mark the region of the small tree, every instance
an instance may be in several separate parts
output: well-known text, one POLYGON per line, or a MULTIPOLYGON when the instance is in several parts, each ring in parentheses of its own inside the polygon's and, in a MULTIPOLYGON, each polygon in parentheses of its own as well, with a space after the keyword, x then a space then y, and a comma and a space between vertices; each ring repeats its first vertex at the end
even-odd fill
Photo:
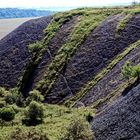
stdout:
POLYGON ((27 109, 25 112, 25 119, 23 119, 23 123, 25 123, 27 125, 36 125, 42 122, 44 117, 44 109, 43 105, 40 104, 34 101, 33 101, 29 104, 29 108, 28 106, 27 109))
POLYGON ((73 120, 67 129, 67 133, 61 138, 59 139, 62 140, 93 140, 93 135, 89 128, 88 124, 84 123, 82 122, 84 121, 78 120, 74 121, 73 120))
POLYGON ((129 61, 127 61, 124 65, 122 70, 122 74, 124 78, 126 78, 128 81, 129 84, 129 81, 132 75, 132 67, 129 61))
POLYGON ((137 78, 137 82, 140 82, 140 65, 137 65, 133 67, 132 73, 132 77, 137 78))
POLYGON ((137 5, 139 3, 135 0, 133 0, 132 3, 133 6, 137 5))
POLYGON ((5 88, 1 87, 0 88, 0 97, 4 97, 8 95, 9 95, 9 90, 8 92, 5 88))
POLYGON ((0 117, 2 121, 10 122, 10 121, 14 120, 16 112, 15 114, 15 112, 13 108, 11 107, 3 107, 0 112, 0 117))
POLYGON ((26 102, 28 105, 31 101, 42 102, 44 101, 44 96, 42 95, 41 94, 38 90, 34 90, 30 92, 28 97, 26 101, 26 102))
POLYGON ((128 79, 128 83, 129 81, 129 79, 133 77, 133 78, 137 78, 137 82, 140 82, 140 65, 132 66, 131 67, 130 62, 126 62, 124 66, 123 65, 122 73, 125 78, 128 79))

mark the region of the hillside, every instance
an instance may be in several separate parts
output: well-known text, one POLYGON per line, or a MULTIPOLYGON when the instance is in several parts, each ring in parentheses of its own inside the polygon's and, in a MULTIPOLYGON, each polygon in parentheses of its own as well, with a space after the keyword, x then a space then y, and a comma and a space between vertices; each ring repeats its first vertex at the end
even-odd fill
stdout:
POLYGON ((18 18, 33 17, 38 17, 52 15, 53 13, 52 11, 40 10, 30 9, 26 9, 12 8, 0 8, 0 19, 14 18, 18 18))
MULTIPOLYGON (((94 113, 94 118, 91 123, 94 134, 94 139, 99 140, 127 140, 131 139, 135 140, 139 140, 139 106, 139 83, 134 85, 136 79, 132 79, 128 82, 122 75, 121 71, 126 61, 130 61, 132 65, 136 65, 140 63, 140 9, 139 5, 134 7, 106 8, 97 9, 91 8, 82 8, 62 13, 58 13, 52 16, 35 19, 26 22, 2 39, 0 41, 0 86, 9 90, 16 87, 18 91, 24 98, 28 97, 30 91, 35 90, 39 91, 44 97, 47 104, 55 104, 69 108, 79 106, 79 104, 86 108, 91 109, 89 112, 94 113)), ((84 112, 83 107, 82 110, 84 112)))

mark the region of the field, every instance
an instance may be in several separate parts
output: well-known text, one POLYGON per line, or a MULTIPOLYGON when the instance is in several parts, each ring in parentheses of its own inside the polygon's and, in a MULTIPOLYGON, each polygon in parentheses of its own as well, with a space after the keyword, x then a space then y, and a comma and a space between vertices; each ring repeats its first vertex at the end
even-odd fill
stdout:
POLYGON ((0 19, 0 39, 1 39, 13 30, 23 23, 31 19, 35 19, 33 18, 16 18, 14 19, 0 19))

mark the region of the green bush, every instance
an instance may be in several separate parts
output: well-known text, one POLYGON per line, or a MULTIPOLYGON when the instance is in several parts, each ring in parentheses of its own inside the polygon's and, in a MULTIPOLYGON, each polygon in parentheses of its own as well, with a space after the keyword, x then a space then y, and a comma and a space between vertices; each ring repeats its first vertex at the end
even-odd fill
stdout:
POLYGON ((21 94, 16 98, 16 102, 15 102, 17 106, 22 107, 26 106, 25 105, 25 100, 22 94, 21 94))
POLYGON ((12 94, 8 94, 8 95, 4 97, 5 102, 8 104, 14 104, 15 103, 15 99, 12 94))
POLYGON ((18 95, 17 90, 16 88, 9 90, 9 91, 4 88, 1 87, 0 90, 0 97, 2 97, 7 104, 11 104, 15 103, 16 99, 18 95))
POLYGON ((0 108, 2 108, 6 106, 6 102, 4 101, 0 101, 0 108))
POLYGON ((75 120, 77 121, 72 121, 72 122, 67 129, 67 133, 61 138, 59 139, 62 140, 93 140, 93 135, 89 128, 88 124, 87 124, 80 120, 75 120))
POLYGON ((44 109, 43 105, 34 101, 32 101, 29 105, 25 111, 25 118, 23 119, 23 123, 27 125, 36 125, 42 122, 44 117, 44 109))
POLYGON ((15 114, 15 112, 13 108, 11 107, 3 107, 0 112, 0 117, 2 120, 3 121, 7 121, 8 122, 14 120, 16 112, 15 114))
POLYGON ((20 109, 16 104, 11 104, 13 105, 7 105, 7 107, 9 107, 14 108, 12 109, 16 112, 14 113, 17 113, 21 111, 21 107, 20 109))
POLYGON ((8 92, 5 88, 1 87, 0 88, 0 97, 4 97, 9 94, 9 90, 8 92))
POLYGON ((122 74, 124 78, 128 80, 129 83, 129 80, 132 75, 132 67, 129 61, 127 61, 124 65, 122 69, 122 74))
POLYGON ((132 66, 131 66, 130 62, 127 61, 124 65, 122 69, 122 74, 124 77, 124 78, 128 79, 128 82, 130 78, 137 78, 138 83, 140 80, 140 65, 132 66))
POLYGON ((37 43, 30 44, 29 47, 28 47, 31 52, 36 52, 40 50, 41 48, 42 50, 42 43, 40 42, 35 42, 37 43))
POLYGON ((8 140, 49 140, 46 134, 40 131, 36 131, 36 130, 32 128, 32 129, 29 130, 31 131, 26 131, 19 129, 21 128, 16 128, 16 130, 14 130, 8 138, 8 140))
POLYGON ((34 90, 30 92, 28 97, 26 101, 26 104, 29 104, 31 101, 42 102, 44 101, 44 96, 42 95, 41 94, 38 90, 34 90))

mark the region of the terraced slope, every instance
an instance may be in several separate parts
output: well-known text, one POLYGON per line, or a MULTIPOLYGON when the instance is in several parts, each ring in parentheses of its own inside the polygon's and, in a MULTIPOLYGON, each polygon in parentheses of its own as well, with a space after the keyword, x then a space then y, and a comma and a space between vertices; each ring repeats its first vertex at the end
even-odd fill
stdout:
MULTIPOLYGON (((71 30, 71 34, 68 34, 67 42, 63 42, 63 44, 58 45, 58 51, 54 50, 55 54, 50 51, 49 45, 54 44, 51 40, 57 36, 58 31, 50 41, 47 47, 47 53, 43 56, 47 59, 41 61, 46 62, 43 69, 41 68, 40 76, 37 76, 38 83, 33 85, 44 94, 48 103, 63 103, 67 105, 72 105, 79 101, 84 94, 88 94, 89 89, 83 93, 83 87, 87 86, 89 82, 93 80, 99 72, 102 72, 103 68, 107 67, 111 62, 114 59, 128 47, 132 44, 136 42, 140 37, 140 33, 138 28, 139 26, 139 14, 132 14, 132 15, 124 27, 124 30, 121 31, 118 29, 126 18, 126 16, 132 12, 125 10, 120 9, 115 11, 110 10, 103 10, 105 14, 96 11, 90 9, 87 11, 85 10, 77 12, 73 11, 70 17, 77 14, 78 21, 75 25, 75 27, 71 30), (50 58, 46 57, 48 56, 50 55, 50 58)), ((88 102, 87 97, 85 103, 88 102)), ((61 32, 62 25, 59 31, 61 32)), ((34 80, 32 83, 36 80, 32 79, 34 80)))
MULTIPOLYGON (((120 68, 117 76, 118 80, 115 84, 115 88, 108 89, 103 91, 106 92, 101 94, 102 90, 98 91, 101 82, 103 83, 102 88, 110 86, 110 81, 102 82, 106 78, 113 73, 114 67, 120 61, 136 47, 130 45, 140 40, 140 31, 139 26, 140 22, 139 7, 129 9, 125 8, 111 9, 94 9, 90 8, 80 9, 54 15, 53 20, 49 17, 38 19, 25 23, 6 37, 0 41, 0 47, 2 51, 1 64, 1 86, 13 87, 18 84, 19 88, 23 95, 27 95, 29 91, 35 88, 39 90, 45 97, 48 103, 57 103, 71 106, 75 105, 78 101, 82 101, 86 105, 90 105, 97 107, 100 100, 108 102, 109 94, 117 90, 123 80, 120 75, 120 68), (33 45, 31 49, 27 46, 38 40, 40 41, 33 45), (43 31, 45 28, 45 33, 43 36, 43 31), (118 55, 122 53, 122 57, 118 55), (17 81, 21 78, 20 82, 17 81), (27 32, 23 32, 24 29, 27 32)), ((120 95, 121 91, 116 93, 120 95)), ((119 68, 116 66, 117 72, 119 68)), ((107 80, 111 80, 110 76, 107 80)))
MULTIPOLYGON (((131 62, 135 65, 139 64, 140 62, 140 41, 137 41, 139 42, 135 45, 134 43, 133 46, 135 46, 133 50, 121 60, 120 60, 114 68, 103 78, 92 88, 89 92, 81 101, 85 103, 87 105, 91 105, 97 109, 97 108, 100 109, 104 106, 103 110, 106 106, 107 105, 109 105, 118 98, 122 96, 123 97, 122 93, 128 85, 128 81, 125 79, 123 77, 121 73, 122 68, 126 61, 130 61, 131 62), (91 100, 88 100, 89 99, 91 100)), ((133 81, 132 82, 133 84, 133 81)))

